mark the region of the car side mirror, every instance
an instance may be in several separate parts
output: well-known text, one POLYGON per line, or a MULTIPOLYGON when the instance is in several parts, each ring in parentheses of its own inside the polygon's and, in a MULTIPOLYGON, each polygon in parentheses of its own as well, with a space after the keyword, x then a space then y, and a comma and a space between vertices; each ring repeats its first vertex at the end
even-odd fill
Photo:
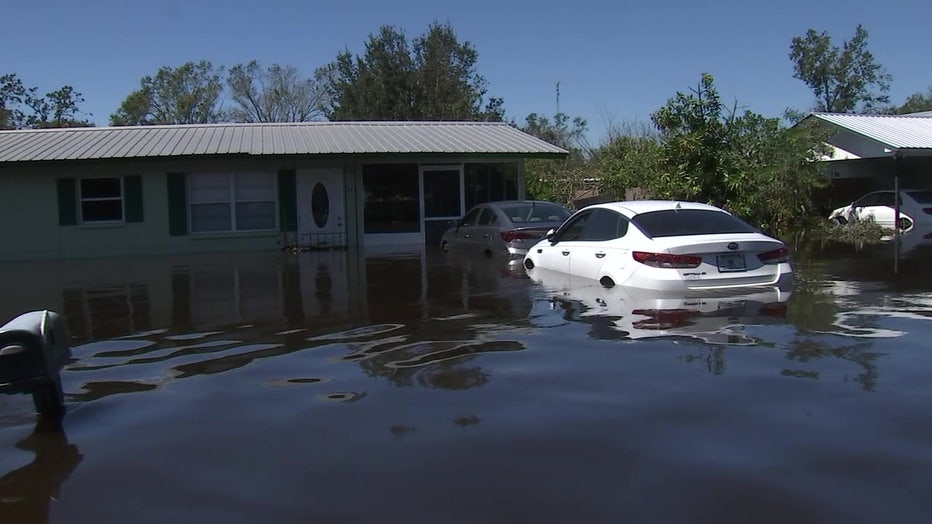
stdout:
POLYGON ((548 241, 552 241, 556 231, 556 230, 552 228, 547 231, 545 237, 548 241))

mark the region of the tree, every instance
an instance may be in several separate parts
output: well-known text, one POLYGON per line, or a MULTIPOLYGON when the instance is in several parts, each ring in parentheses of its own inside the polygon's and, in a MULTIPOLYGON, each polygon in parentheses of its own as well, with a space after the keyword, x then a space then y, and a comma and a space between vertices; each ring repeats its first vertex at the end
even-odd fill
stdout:
POLYGON ((117 112, 110 117, 112 125, 196 124, 222 121, 223 115, 220 109, 220 98, 223 88, 221 77, 222 67, 216 73, 210 61, 201 61, 197 63, 188 62, 177 68, 165 67, 160 68, 154 77, 148 76, 143 77, 140 82, 140 89, 131 93, 122 103, 117 112))
POLYGON ((932 111, 932 87, 930 87, 927 93, 916 93, 909 96, 902 106, 892 108, 891 112, 894 114, 907 114, 928 111, 932 111))
POLYGON ((80 113, 79 104, 84 102, 83 96, 68 84, 43 96, 39 96, 37 87, 26 87, 15 74, 0 75, 0 129, 44 128, 55 127, 85 127, 93 125, 89 121, 79 118, 80 113))
POLYGON ((240 122, 300 122, 320 120, 323 114, 325 91, 321 83, 316 78, 302 78, 295 67, 275 64, 263 70, 255 60, 245 64, 238 64, 230 69, 227 82, 230 92, 230 97, 237 107, 231 109, 229 115, 232 120, 240 122))
POLYGON ((810 28, 804 36, 793 37, 789 55, 794 64, 794 77, 803 81, 813 92, 816 98, 815 111, 846 113, 857 111, 872 112, 889 102, 888 92, 892 78, 875 60, 867 48, 868 32, 859 24, 852 39, 843 43, 841 48, 832 45, 830 36, 826 32, 818 33, 810 28))
POLYGON ((410 45, 403 31, 387 25, 382 27, 377 35, 370 35, 363 56, 355 56, 348 50, 341 51, 334 61, 317 71, 316 77, 325 84, 329 97, 329 104, 324 111, 330 120, 501 120, 503 116, 503 101, 498 98, 489 98, 484 106, 487 82, 476 70, 478 54, 470 42, 459 42, 452 28, 435 22, 431 24, 426 34, 416 37, 410 45))
POLYGON ((601 194, 610 195, 620 201, 650 195, 651 180, 661 171, 661 141, 655 127, 642 123, 637 125, 613 126, 609 127, 607 140, 592 154, 601 194))
POLYGON ((824 152, 826 136, 817 127, 801 124, 786 129, 777 118, 766 118, 749 110, 739 114, 721 103, 711 75, 703 74, 699 87, 686 94, 678 93, 650 116, 660 132, 661 143, 659 172, 645 183, 653 195, 662 198, 703 201, 728 209, 758 227, 776 234, 784 234, 807 226, 815 215, 814 194, 826 184, 821 164, 816 161, 824 152))
POLYGON ((571 204, 578 192, 590 188, 593 184, 584 148, 587 125, 586 120, 580 117, 571 118, 563 113, 556 113, 552 119, 532 112, 525 119, 525 124, 521 127, 522 131, 569 151, 570 155, 564 160, 531 159, 525 162, 525 176, 527 189, 532 198, 571 204))
POLYGON ((733 153, 729 146, 728 141, 734 118, 734 111, 728 111, 722 103, 715 87, 712 75, 706 73, 702 75, 699 86, 688 93, 677 92, 663 107, 651 114, 651 119, 661 134, 662 143, 661 154, 666 168, 652 184, 656 196, 663 198, 694 199, 720 206, 724 205, 734 194, 734 190, 741 182, 741 174, 735 169, 733 153))

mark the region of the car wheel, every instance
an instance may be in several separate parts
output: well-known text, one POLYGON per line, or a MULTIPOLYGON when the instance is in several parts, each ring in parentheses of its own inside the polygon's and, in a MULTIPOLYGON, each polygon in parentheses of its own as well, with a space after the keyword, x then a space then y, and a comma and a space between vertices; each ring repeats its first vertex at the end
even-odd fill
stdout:
POLYGON ((447 241, 443 241, 441 244, 441 248, 442 252, 447 253, 449 252, 450 248, 449 244, 447 241))
POLYGON ((527 269, 532 269, 534 268, 534 264, 532 260, 530 259, 525 259, 524 262, 524 267, 527 269))
POLYGON ((912 226, 912 222, 910 219, 903 217, 902 216, 899 220, 899 227, 901 231, 904 231, 908 229, 912 226))
POLYGON ((841 217, 835 217, 830 220, 835 224, 838 225, 843 225, 847 224, 847 220, 845 218, 841 217))
POLYGON ((607 288, 611 288, 615 286, 614 282, 611 278, 607 276, 603 276, 599 281, 602 286, 607 288))

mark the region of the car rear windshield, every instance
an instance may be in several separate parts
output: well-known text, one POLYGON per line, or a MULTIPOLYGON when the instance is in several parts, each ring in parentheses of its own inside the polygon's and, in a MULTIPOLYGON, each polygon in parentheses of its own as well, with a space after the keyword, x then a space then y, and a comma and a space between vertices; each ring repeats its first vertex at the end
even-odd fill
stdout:
POLYGON ((921 191, 912 191, 907 193, 912 199, 921 204, 927 204, 932 203, 932 190, 925 190, 921 191))
POLYGON ((561 222, 567 218, 570 214, 565 208, 558 204, 553 203, 531 202, 526 203, 503 205, 502 209, 505 214, 515 224, 520 224, 543 221, 552 222, 561 222))
POLYGON ((633 217, 630 221, 649 237, 661 237, 737 233, 748 233, 757 232, 754 228, 741 220, 727 213, 718 211, 695 209, 681 209, 677 210, 664 210, 642 213, 633 217))

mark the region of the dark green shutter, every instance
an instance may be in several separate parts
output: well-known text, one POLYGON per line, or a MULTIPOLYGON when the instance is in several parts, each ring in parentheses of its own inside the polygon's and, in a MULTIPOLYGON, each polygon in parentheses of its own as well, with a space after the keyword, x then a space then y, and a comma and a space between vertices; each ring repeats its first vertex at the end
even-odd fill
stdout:
POLYGON ((141 176, 137 175, 132 176, 125 176, 123 181, 125 208, 126 215, 125 222, 144 222, 142 194, 142 183, 141 176))
POLYGON ((73 178, 57 179, 58 210, 59 214, 59 225, 64 226, 77 225, 77 207, 76 180, 73 178))
POLYGON ((296 176, 294 170, 280 170, 278 173, 278 188, 280 219, 280 231, 293 232, 297 230, 297 223, 296 210, 297 206, 296 197, 296 176))
POLYGON ((166 177, 167 183, 167 191, 169 234, 172 236, 183 236, 187 234, 187 212, 186 189, 186 181, 184 173, 167 173, 166 177))

